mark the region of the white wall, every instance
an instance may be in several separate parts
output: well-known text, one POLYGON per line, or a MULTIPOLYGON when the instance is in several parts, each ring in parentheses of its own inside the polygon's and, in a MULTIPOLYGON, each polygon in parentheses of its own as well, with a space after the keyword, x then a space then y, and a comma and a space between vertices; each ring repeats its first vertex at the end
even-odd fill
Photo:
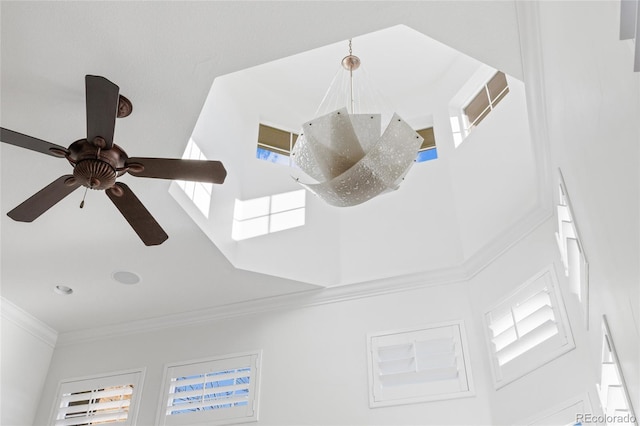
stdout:
MULTIPOLYGON (((474 331, 479 334, 483 333, 482 316, 495 305, 496 301, 504 297, 516 287, 524 283, 538 272, 551 265, 555 271, 566 308, 576 348, 495 391, 490 375, 484 385, 489 391, 493 425, 510 425, 519 424, 522 420, 530 418, 534 419, 543 412, 570 398, 585 392, 595 383, 596 369, 589 370, 587 361, 590 351, 586 343, 586 332, 582 326, 582 314, 565 278, 559 271, 563 271, 554 237, 554 221, 550 220, 494 262, 472 279, 469 287, 474 315, 478 318, 474 331)), ((488 357, 484 357, 485 369, 489 371, 488 357)), ((484 351, 488 353, 488 342, 484 342, 484 351)))
POLYGON ((630 43, 618 40, 619 2, 540 2, 539 9, 546 103, 553 167, 562 170, 589 265, 590 285, 590 320, 589 343, 591 348, 590 367, 597 368, 601 343, 601 316, 606 314, 637 415, 640 410, 640 344, 639 302, 640 298, 640 220, 639 198, 640 190, 639 160, 640 126, 640 73, 633 73, 633 57, 630 43))
POLYGON ((20 426, 33 424, 41 393, 54 349, 56 332, 2 297, 1 302, 0 349, 0 424, 8 426, 20 426))
POLYGON ((530 416, 532 412, 548 408, 584 390, 584 349, 576 349, 519 381, 496 392, 491 383, 487 347, 481 325, 483 309, 557 259, 551 218, 492 265, 479 273, 468 282, 423 287, 406 291, 310 306, 301 299, 299 308, 286 307, 264 313, 91 341, 68 342, 56 349, 35 424, 46 424, 58 383, 64 378, 145 367, 146 373, 138 421, 139 425, 154 424, 158 405, 164 364, 256 349, 263 349, 260 413, 260 424, 286 425, 291 424, 450 424, 467 425, 506 424, 530 416), (372 409, 368 405, 366 333, 399 329, 463 318, 467 327, 472 371, 477 393, 475 397, 372 409), (546 390, 535 395, 530 394, 532 385, 546 390), (558 374, 562 374, 563 384, 557 384, 558 374))

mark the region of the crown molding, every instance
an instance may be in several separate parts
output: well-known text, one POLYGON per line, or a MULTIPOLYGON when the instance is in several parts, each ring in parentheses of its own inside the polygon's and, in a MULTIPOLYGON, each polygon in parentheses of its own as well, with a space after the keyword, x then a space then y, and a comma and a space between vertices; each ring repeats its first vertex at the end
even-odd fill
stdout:
POLYGON ((458 266, 359 283, 350 285, 317 289, 252 300, 194 311, 106 326, 60 333, 57 342, 58 347, 119 337, 129 335, 212 322, 238 317, 285 310, 298 309, 416 290, 436 286, 468 281, 470 279, 543 224, 552 216, 552 210, 538 207, 500 235, 479 252, 458 266))
POLYGON ((538 200, 543 208, 551 208, 553 204, 553 196, 554 182, 552 174, 552 156, 546 105, 546 87, 540 28, 539 6, 537 2, 515 2, 522 65, 526 94, 529 125, 531 133, 532 146, 538 174, 538 200))
POLYGON ((8 321, 16 325, 54 349, 58 338, 58 332, 33 316, 6 299, 3 296, 0 300, 0 318, 4 321, 8 321))

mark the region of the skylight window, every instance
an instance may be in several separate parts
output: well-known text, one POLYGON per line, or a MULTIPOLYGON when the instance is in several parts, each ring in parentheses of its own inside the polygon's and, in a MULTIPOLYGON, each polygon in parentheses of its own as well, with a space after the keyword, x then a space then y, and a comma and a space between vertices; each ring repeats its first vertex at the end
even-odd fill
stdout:
POLYGON ((165 374, 165 388, 159 415, 158 424, 165 425, 209 424, 224 424, 244 422, 257 420, 257 399, 261 352, 245 353, 171 365, 167 366, 165 374))
POLYGON ((487 328, 493 362, 492 366, 495 384, 499 387, 528 373, 575 347, 561 297, 551 268, 548 268, 534 277, 484 315, 487 328))
POLYGON ((116 424, 121 425, 129 425, 134 424, 134 413, 137 400, 138 388, 141 372, 129 373, 62 382, 60 388, 53 425, 60 426, 116 424))
POLYGON ((452 99, 449 105, 450 109, 450 125, 455 147, 458 147, 469 134, 472 129, 477 126, 494 110, 497 105, 509 92, 508 80, 506 74, 484 65, 469 79, 452 99))
POLYGON ((293 191, 259 198, 244 200, 236 199, 232 229, 232 239, 238 241, 305 225, 305 189, 293 191))
POLYGON ((257 143, 256 158, 269 162, 286 165, 291 165, 290 154, 297 139, 297 134, 259 123, 258 141, 257 143))
MULTIPOLYGON (((177 184, 193 202, 203 215, 208 218, 213 184, 212 183, 200 182, 184 181, 178 180, 177 184)), ((181 159, 200 160, 208 160, 194 141, 190 139, 183 155, 181 159)))
POLYGON ((424 138, 423 142, 419 150, 417 155, 416 162, 423 162, 435 159, 437 158, 437 152, 433 127, 429 127, 415 131, 424 138))
POLYGON ((497 72, 484 86, 463 109, 464 114, 467 120, 467 129, 470 129, 478 125, 495 107, 506 95, 509 91, 505 74, 501 72, 497 72))

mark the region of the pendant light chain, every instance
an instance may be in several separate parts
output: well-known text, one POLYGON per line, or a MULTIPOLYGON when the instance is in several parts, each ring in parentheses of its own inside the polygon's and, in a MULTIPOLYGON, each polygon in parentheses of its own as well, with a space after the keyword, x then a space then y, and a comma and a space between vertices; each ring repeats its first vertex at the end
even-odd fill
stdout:
MULTIPOLYGON (((353 85, 353 68, 351 67, 349 68, 350 78, 350 109, 351 114, 355 114, 354 90, 353 85)), ((349 56, 353 56, 352 53, 352 39, 349 39, 349 56)))

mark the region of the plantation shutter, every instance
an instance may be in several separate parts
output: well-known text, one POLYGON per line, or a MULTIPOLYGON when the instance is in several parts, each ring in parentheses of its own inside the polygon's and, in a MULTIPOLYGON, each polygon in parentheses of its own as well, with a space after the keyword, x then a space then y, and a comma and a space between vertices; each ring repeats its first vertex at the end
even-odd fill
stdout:
MULTIPOLYGON (((624 419, 634 418, 635 416, 626 385, 620 367, 619 362, 611 336, 606 317, 603 316, 602 330, 603 334, 601 362, 600 381, 596 384, 602 409, 605 416, 621 417, 620 423, 625 423, 624 419)), ((634 422, 625 422, 627 423, 638 424, 634 422)))
POLYGON ((232 356, 168 366, 166 372, 164 405, 160 420, 163 425, 212 424, 234 422, 244 422, 257 419, 255 399, 257 390, 259 353, 232 356))
POLYGON ((373 402, 414 400, 445 399, 470 390, 467 374, 467 367, 463 353, 463 344, 459 323, 451 325, 375 336, 370 337, 371 348, 372 386, 373 402))
POLYGON ((135 402, 135 395, 141 372, 130 373, 64 382, 60 385, 60 393, 58 399, 56 415, 53 424, 57 426, 92 425, 106 424, 127 425, 132 424, 132 408, 135 402))
POLYGON ((488 345, 492 362, 492 370, 494 377, 494 384, 499 388, 538 368, 575 347, 557 283, 553 265, 542 270, 505 298, 484 315, 488 345))
POLYGON ((558 328, 548 287, 543 287, 525 300, 514 305, 492 317, 489 326, 493 334, 492 341, 494 345, 499 365, 503 365, 558 333, 558 328))

